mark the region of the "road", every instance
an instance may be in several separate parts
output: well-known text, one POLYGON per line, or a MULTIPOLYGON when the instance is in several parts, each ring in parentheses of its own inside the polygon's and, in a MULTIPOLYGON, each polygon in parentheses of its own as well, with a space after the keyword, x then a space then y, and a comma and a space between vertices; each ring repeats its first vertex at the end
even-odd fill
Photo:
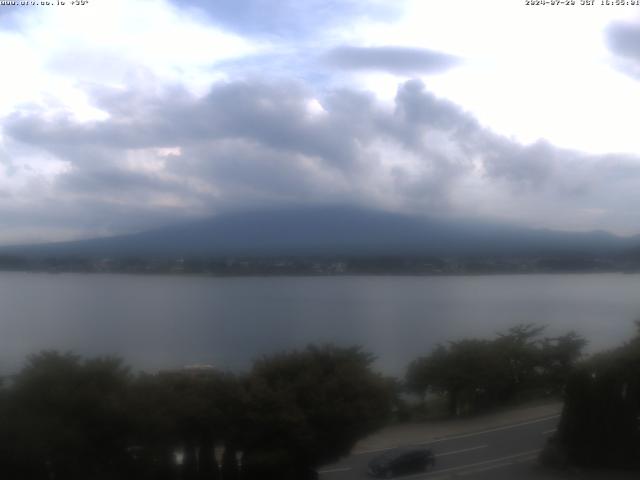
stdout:
MULTIPOLYGON (((523 480, 545 478, 536 466, 536 459, 547 438, 554 432, 560 415, 554 415, 466 434, 443 438, 425 443, 416 442, 412 444, 431 448, 436 457, 436 467, 426 472, 398 477, 404 479, 442 479, 464 477, 470 479, 508 479, 517 478, 523 480)), ((370 478, 366 472, 368 462, 383 451, 362 451, 338 463, 319 470, 320 480, 353 480, 370 478)))

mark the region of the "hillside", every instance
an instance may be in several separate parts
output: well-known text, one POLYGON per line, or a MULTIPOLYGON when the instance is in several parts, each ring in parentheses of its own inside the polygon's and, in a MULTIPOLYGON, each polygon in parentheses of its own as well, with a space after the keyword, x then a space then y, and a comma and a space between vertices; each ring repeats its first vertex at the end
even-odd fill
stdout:
POLYGON ((121 257, 128 256, 154 257, 297 256, 395 256, 399 255, 456 256, 607 255, 622 252, 640 243, 637 238, 625 238, 602 232, 580 233, 530 229, 506 225, 476 221, 454 221, 404 215, 380 211, 333 206, 295 209, 265 210, 225 214, 207 219, 174 225, 135 234, 79 241, 3 248, 0 253, 31 256, 121 257))

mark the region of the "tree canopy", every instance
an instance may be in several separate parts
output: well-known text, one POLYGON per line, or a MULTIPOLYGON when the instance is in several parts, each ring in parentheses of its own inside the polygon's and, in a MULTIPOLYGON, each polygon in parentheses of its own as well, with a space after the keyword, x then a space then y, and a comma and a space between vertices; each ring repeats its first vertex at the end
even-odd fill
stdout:
POLYGON ((408 389, 424 398, 427 392, 447 397, 450 415, 460 415, 510 402, 534 393, 548 395, 561 392, 572 367, 581 356, 586 341, 573 331, 558 337, 542 337, 545 327, 527 324, 516 326, 490 340, 476 339, 464 339, 437 346, 431 353, 412 362, 407 369, 405 380, 408 389))
POLYGON ((638 323, 638 330, 634 338, 620 347, 594 356, 582 364, 570 375, 566 391, 564 409, 557 433, 548 446, 545 455, 549 459, 562 459, 562 463, 573 463, 581 465, 607 467, 640 467, 640 323, 638 323))
POLYGON ((373 357, 357 348, 318 347, 312 346, 304 350, 277 355, 257 361, 248 379, 249 397, 252 403, 248 411, 251 415, 250 422, 254 426, 247 444, 249 462, 252 455, 265 454, 265 445, 276 455, 286 452, 293 463, 291 471, 297 470, 293 478, 303 478, 305 468, 333 460, 348 453, 357 440, 384 424, 388 417, 392 401, 391 391, 385 379, 370 369, 373 357))
POLYGON ((371 369, 373 357, 357 348, 319 347, 311 346, 304 350, 283 353, 259 359, 248 374, 236 376, 213 369, 192 369, 135 375, 117 358, 84 359, 72 354, 46 352, 30 357, 21 371, 0 389, 0 477, 14 480, 174 479, 193 480, 222 478, 232 480, 238 477, 239 452, 243 452, 243 480, 272 478, 298 480, 312 477, 318 464, 347 454, 357 440, 382 424, 387 419, 392 401, 388 381, 371 369))

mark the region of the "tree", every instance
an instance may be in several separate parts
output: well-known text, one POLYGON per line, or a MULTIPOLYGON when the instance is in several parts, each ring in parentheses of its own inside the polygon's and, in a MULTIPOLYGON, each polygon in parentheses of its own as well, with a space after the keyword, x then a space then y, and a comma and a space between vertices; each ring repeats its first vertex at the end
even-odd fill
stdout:
POLYGON ((439 345, 428 355, 417 359, 410 364, 405 375, 405 384, 409 390, 423 398, 428 392, 445 396, 448 401, 450 416, 469 413, 517 400, 546 386, 542 391, 560 391, 572 367, 579 357, 586 342, 574 333, 551 339, 539 340, 544 327, 527 324, 514 327, 492 340, 467 339, 451 342, 447 345, 439 345))
POLYGON ((423 395, 427 391, 447 397, 449 415, 454 416, 473 412, 479 409, 492 406, 504 398, 511 379, 511 366, 506 356, 494 341, 466 339, 449 343, 447 347, 440 345, 430 354, 415 361, 409 366, 406 377, 409 390, 423 395))
POLYGON ((539 336, 547 327, 530 324, 524 324, 510 328, 507 333, 498 335, 495 343, 500 352, 504 368, 508 370, 508 380, 505 393, 507 397, 513 397, 527 388, 532 386, 535 380, 537 368, 540 364, 539 336))
POLYGON ((71 480, 93 478, 104 475, 125 475, 128 459, 127 451, 130 421, 126 406, 126 390, 130 381, 129 372, 118 359, 104 358, 83 361, 75 355, 45 352, 29 358, 27 364, 17 376, 5 400, 5 440, 10 447, 11 464, 7 468, 18 479, 63 478, 71 480))
POLYGON ((382 425, 390 413, 391 397, 387 381, 370 369, 374 357, 356 348, 320 347, 310 346, 306 350, 280 354, 258 360, 251 371, 248 381, 250 403, 248 411, 250 428, 245 432, 243 440, 246 452, 244 462, 251 478, 274 478, 302 480, 313 477, 314 469, 320 464, 334 460, 348 453, 358 439, 382 425))
POLYGON ((566 390, 564 407, 557 434, 546 450, 546 458, 555 457, 549 452, 560 451, 562 457, 573 463, 589 466, 628 467, 640 467, 640 323, 639 332, 631 341, 616 349, 596 355, 582 364, 578 370, 571 374, 566 390))
POLYGON ((176 469, 173 459, 176 450, 183 450, 182 476, 187 479, 205 478, 215 479, 220 470, 213 456, 214 444, 219 443, 233 443, 238 436, 246 402, 241 384, 235 376, 215 370, 198 371, 179 371, 165 372, 154 375, 141 375, 134 384, 132 404, 138 419, 136 431, 136 442, 145 447, 147 458, 144 467, 148 478, 155 478, 159 475, 171 475, 171 471, 176 469))
POLYGON ((545 338, 541 345, 541 360, 540 364, 542 369, 543 383, 550 393, 557 394, 562 393, 566 383, 576 364, 581 359, 583 349, 587 345, 587 341, 581 336, 572 331, 564 335, 553 338, 545 338))
POLYGON ((371 370, 372 357, 356 348, 346 349, 326 346, 267 357, 256 362, 250 375, 241 378, 211 369, 174 371, 133 377, 118 359, 104 358, 84 360, 75 355, 46 352, 29 358, 27 364, 4 390, 0 386, 0 475, 4 478, 31 480, 59 479, 72 480, 144 479, 165 480, 215 480, 221 471, 226 480, 238 477, 237 451, 244 451, 242 479, 259 478, 297 479, 312 478, 315 466, 349 452, 355 441, 384 422, 391 403, 391 382, 371 370), (225 446, 221 464, 217 466, 213 453, 216 445, 225 446), (177 450, 183 453, 182 466, 174 460, 177 450))

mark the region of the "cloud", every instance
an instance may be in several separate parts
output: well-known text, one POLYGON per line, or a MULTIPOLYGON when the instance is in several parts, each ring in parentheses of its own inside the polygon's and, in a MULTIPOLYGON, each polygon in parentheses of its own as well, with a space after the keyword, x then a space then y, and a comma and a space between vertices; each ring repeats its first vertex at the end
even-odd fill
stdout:
POLYGON ((607 38, 610 49, 615 53, 622 56, 636 61, 640 61, 640 24, 616 22, 609 27, 607 31, 607 38))
POLYGON ((21 8, 18 6, 0 5, 0 31, 11 32, 17 31, 20 27, 22 18, 24 17, 27 12, 28 8, 21 8))
MULTIPOLYGON (((615 14, 573 25, 568 37, 565 20, 518 13, 509 7, 509 22, 491 13, 484 16, 501 35, 482 36, 477 17, 488 12, 469 1, 467 7, 477 14, 460 17, 460 7, 434 7, 429 2, 366 0, 101 0, 79 9, 0 8, 0 36, 6 48, 0 100, 0 207, 0 240, 19 235, 83 236, 143 229, 182 218, 259 205, 342 203, 375 206, 415 213, 446 215, 490 215, 536 225, 583 229, 591 225, 621 231, 640 231, 629 205, 640 203, 638 155, 598 155, 554 145, 550 140, 600 151, 636 151, 636 139, 623 129, 602 128, 603 122, 632 122, 637 83, 612 71, 591 54, 602 46, 599 33, 615 14), (544 41, 551 55, 540 55, 540 39, 534 33, 543 25, 548 31, 544 41), (523 141, 498 134, 482 122, 531 140, 523 141), (427 77, 431 83, 413 80, 398 84, 398 77, 427 77), (593 96, 592 82, 602 83, 605 95, 593 96), (560 86, 547 72, 560 72, 566 81, 560 86), (453 23, 479 35, 460 36, 453 23), (461 101, 458 105, 433 92, 461 101)), ((618 67, 640 79, 639 25, 614 22, 605 35, 618 67)))
POLYGON ((633 78, 640 80, 640 24, 636 23, 620 22, 615 22, 610 25, 606 31, 606 38, 609 49, 617 56, 616 63, 617 68, 633 78))
MULTIPOLYGON (((352 159, 356 141, 369 121, 367 115, 371 109, 367 107, 372 101, 363 97, 360 105, 363 109, 344 119, 344 113, 337 107, 329 122, 328 117, 316 116, 309 110, 309 94, 300 86, 295 84, 283 85, 241 82, 219 83, 204 98, 194 98, 182 89, 169 89, 154 97, 141 92, 101 92, 96 102, 110 114, 109 121, 78 123, 67 116, 59 116, 52 121, 44 120, 41 114, 14 115, 6 121, 6 131, 15 138, 27 143, 43 145, 57 153, 65 149, 80 150, 92 145, 133 149, 168 146, 226 138, 246 138, 271 148, 321 158, 334 165, 347 168, 352 159), (351 123, 356 116, 359 123, 351 123)), ((78 155, 73 161, 80 164, 85 155, 78 155)))
POLYGON ((30 109, 10 116, 4 122, 5 134, 14 141, 41 151, 68 165, 54 177, 50 187, 58 196, 99 202, 144 205, 162 210, 165 205, 192 215, 259 204, 343 202, 375 204, 404 204, 407 196, 419 198, 421 202, 444 204, 448 184, 457 176, 460 166, 451 166, 435 140, 427 146, 404 137, 408 119, 377 104, 371 95, 351 90, 334 90, 317 99, 309 88, 297 83, 280 84, 255 82, 219 82, 205 97, 195 97, 181 88, 170 88, 156 93, 136 90, 99 89, 92 92, 96 103, 109 114, 106 120, 79 122, 67 114, 50 118, 45 110, 30 109), (428 196, 420 188, 433 190, 428 196), (408 158, 410 166, 402 164, 408 158))
MULTIPOLYGON (((514 220, 523 212, 530 223, 548 226, 583 228, 593 221, 594 212, 609 212, 640 200, 635 186, 640 179, 640 158, 627 155, 592 155, 556 147, 545 140, 525 145, 492 132, 459 106, 434 95, 417 79, 400 84, 393 109, 381 104, 372 95, 348 88, 321 92, 299 82, 244 81, 216 83, 205 96, 196 96, 177 86, 153 90, 139 89, 95 88, 90 92, 95 103, 109 115, 105 119, 81 122, 69 115, 47 116, 47 111, 30 108, 4 119, 4 133, 13 151, 20 144, 28 156, 53 158, 60 165, 51 176, 34 178, 32 169, 20 170, 31 193, 13 190, 18 199, 27 194, 31 207, 14 205, 14 210, 28 216, 35 204, 45 212, 54 208, 60 225, 82 232, 116 233, 132 228, 139 230, 186 217, 196 217, 226 210, 266 206, 341 203, 374 206, 414 213, 445 215, 485 215, 514 220)), ((629 219, 621 215, 599 220, 618 231, 629 219)))
POLYGON ((439 73, 455 66, 458 62, 455 57, 426 49, 394 46, 366 47, 340 46, 331 50, 324 56, 327 63, 343 69, 352 70, 373 70, 384 71, 396 74, 439 73))
POLYGON ((72 112, 74 117, 81 119, 93 119, 103 117, 104 113, 93 106, 90 88, 97 85, 119 86, 126 85, 130 88, 153 88, 158 84, 180 83, 184 88, 200 93, 206 91, 213 82, 225 78, 225 72, 215 68, 215 63, 259 54, 265 43, 250 41, 179 12, 164 0, 96 0, 80 8, 69 5, 44 8, 36 7, 0 7, 0 10, 15 10, 19 16, 18 28, 7 31, 0 30, 0 40, 5 48, 0 95, 0 115, 23 108, 26 103, 45 107, 52 116, 58 111, 72 112))
POLYGON ((244 35, 303 39, 315 35, 325 33, 334 25, 345 23, 357 17, 391 17, 398 7, 391 7, 388 2, 353 0, 307 0, 303 2, 296 0, 218 0, 214 1, 204 0, 170 0, 177 8, 183 10, 194 9, 205 13, 213 23, 244 35))
MULTIPOLYGON (((629 213, 628 206, 640 201, 640 193, 635 186, 640 179, 640 155, 614 154, 597 155, 558 147, 544 140, 525 145, 496 133, 481 125, 474 117, 451 102, 435 97, 420 81, 408 81, 399 88, 396 100, 396 113, 404 119, 402 136, 408 144, 422 143, 422 149, 428 151, 434 139, 439 139, 439 152, 444 171, 455 172, 455 181, 448 184, 445 190, 449 200, 449 213, 494 217, 541 227, 582 230, 597 227, 625 233, 637 232, 640 226, 629 213)), ((438 166, 436 155, 430 155, 431 163, 438 166)))
POLYGON ((20 10, 19 6, 4 5, 0 5, 0 18, 5 18, 12 15, 16 14, 17 12, 21 10, 25 10, 24 8, 20 10))

